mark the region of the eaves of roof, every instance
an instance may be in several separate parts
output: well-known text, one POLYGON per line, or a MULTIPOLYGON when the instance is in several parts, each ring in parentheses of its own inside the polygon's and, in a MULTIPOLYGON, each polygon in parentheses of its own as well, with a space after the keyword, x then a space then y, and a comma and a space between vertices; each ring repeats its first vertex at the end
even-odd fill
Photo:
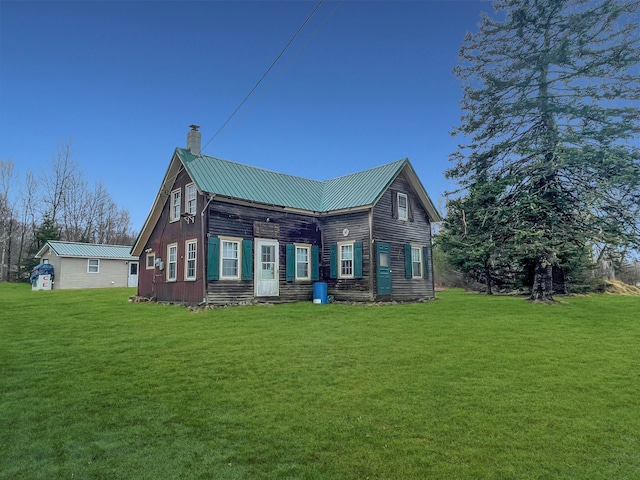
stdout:
POLYGON ((36 255, 36 258, 40 258, 44 253, 48 246, 57 256, 64 257, 84 258, 105 259, 130 260, 138 260, 138 256, 132 256, 130 252, 131 246, 114 245, 92 244, 77 242, 68 242, 53 240, 49 240, 40 250, 36 255))

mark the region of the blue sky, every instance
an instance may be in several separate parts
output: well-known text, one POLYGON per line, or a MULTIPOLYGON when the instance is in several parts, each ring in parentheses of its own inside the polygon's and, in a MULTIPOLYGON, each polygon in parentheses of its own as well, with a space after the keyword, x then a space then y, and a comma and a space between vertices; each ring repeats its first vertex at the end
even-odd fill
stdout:
MULTIPOLYGON (((130 211, 133 231, 141 229, 176 147, 185 147, 189 124, 200 124, 203 144, 207 144, 267 69, 318 2, 314 1, 73 1, 1 1, 0 8, 0 159, 14 161, 16 177, 21 183, 27 170, 39 174, 56 152, 57 144, 73 140, 74 157, 90 183, 102 182, 117 205, 130 211)), ((491 12, 488 1, 347 1, 325 1, 245 105, 214 140, 203 149, 205 154, 267 169, 320 180, 337 177, 408 157, 435 204, 454 186, 443 177, 458 140, 448 134, 460 119, 461 88, 451 72, 466 31, 476 31, 481 11, 491 12)))

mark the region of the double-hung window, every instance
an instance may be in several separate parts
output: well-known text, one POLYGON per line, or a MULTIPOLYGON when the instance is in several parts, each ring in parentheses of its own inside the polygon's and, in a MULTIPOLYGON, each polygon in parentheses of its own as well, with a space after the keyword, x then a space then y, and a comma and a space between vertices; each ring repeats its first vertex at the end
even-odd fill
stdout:
POLYGON ((100 261, 99 259, 88 259, 87 273, 99 273, 99 269, 100 261))
POLYGON ((196 280, 197 250, 197 240, 193 239, 195 240, 190 240, 185 243, 186 260, 185 265, 185 280, 196 280))
POLYGON ((412 273, 412 278, 422 278, 422 246, 413 246, 412 244, 411 251, 412 273))
POLYGON ((420 278, 428 279, 430 274, 429 269, 430 252, 429 248, 423 245, 406 243, 404 248, 405 250, 405 278, 410 279, 422 279, 420 278))
POLYGON ((197 189, 193 183, 186 186, 186 194, 187 198, 186 205, 186 213, 191 215, 195 215, 196 213, 197 189))
POLYGON ((181 210, 181 189, 172 190, 171 194, 170 217, 170 221, 173 222, 180 220, 181 210))
POLYGON ((306 280, 310 279, 310 246, 302 246, 296 245, 295 249, 296 253, 296 263, 295 278, 299 280, 306 280))
POLYGON ((406 194, 398 192, 397 197, 398 219, 403 220, 408 220, 408 198, 406 194))
POLYGON ((354 273, 353 269, 354 265, 354 246, 352 242, 347 244, 339 244, 339 278, 354 278, 354 273))
POLYGON ((177 244, 171 244, 167 246, 167 281, 173 282, 177 280, 177 252, 178 248, 177 244))
POLYGON ((220 267, 221 275, 221 279, 240 279, 240 240, 235 240, 221 239, 221 269, 220 267))

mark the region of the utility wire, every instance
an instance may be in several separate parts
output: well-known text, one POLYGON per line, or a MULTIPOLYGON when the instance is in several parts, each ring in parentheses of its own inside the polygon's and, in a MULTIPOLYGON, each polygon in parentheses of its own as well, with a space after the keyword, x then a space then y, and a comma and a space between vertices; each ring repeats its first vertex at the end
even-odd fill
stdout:
MULTIPOLYGON (((273 85, 282 75, 287 68, 291 65, 304 49, 322 28, 335 13, 344 1, 345 0, 339 0, 334 8, 325 18, 311 35, 307 39, 293 54, 285 66, 280 70, 278 74, 272 77, 270 81, 261 91, 259 95, 255 96, 253 101, 239 116, 235 117, 235 121, 230 125, 232 126, 240 122, 268 91, 273 85)), ((219 138, 223 140, 228 133, 229 130, 219 138)))
POLYGON ((208 142, 204 146, 201 150, 204 150, 219 134, 226 126, 246 102, 273 68, 295 39, 313 16, 323 2, 325 0, 319 0, 315 7, 294 34, 276 58, 271 64, 258 81, 233 112, 225 121, 208 142))

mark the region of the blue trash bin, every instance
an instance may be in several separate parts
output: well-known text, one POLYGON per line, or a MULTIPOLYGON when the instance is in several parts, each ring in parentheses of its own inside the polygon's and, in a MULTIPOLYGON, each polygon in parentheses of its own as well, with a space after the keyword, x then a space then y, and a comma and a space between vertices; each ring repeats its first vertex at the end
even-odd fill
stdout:
POLYGON ((313 286, 313 304, 327 304, 327 282, 315 282, 313 286))

